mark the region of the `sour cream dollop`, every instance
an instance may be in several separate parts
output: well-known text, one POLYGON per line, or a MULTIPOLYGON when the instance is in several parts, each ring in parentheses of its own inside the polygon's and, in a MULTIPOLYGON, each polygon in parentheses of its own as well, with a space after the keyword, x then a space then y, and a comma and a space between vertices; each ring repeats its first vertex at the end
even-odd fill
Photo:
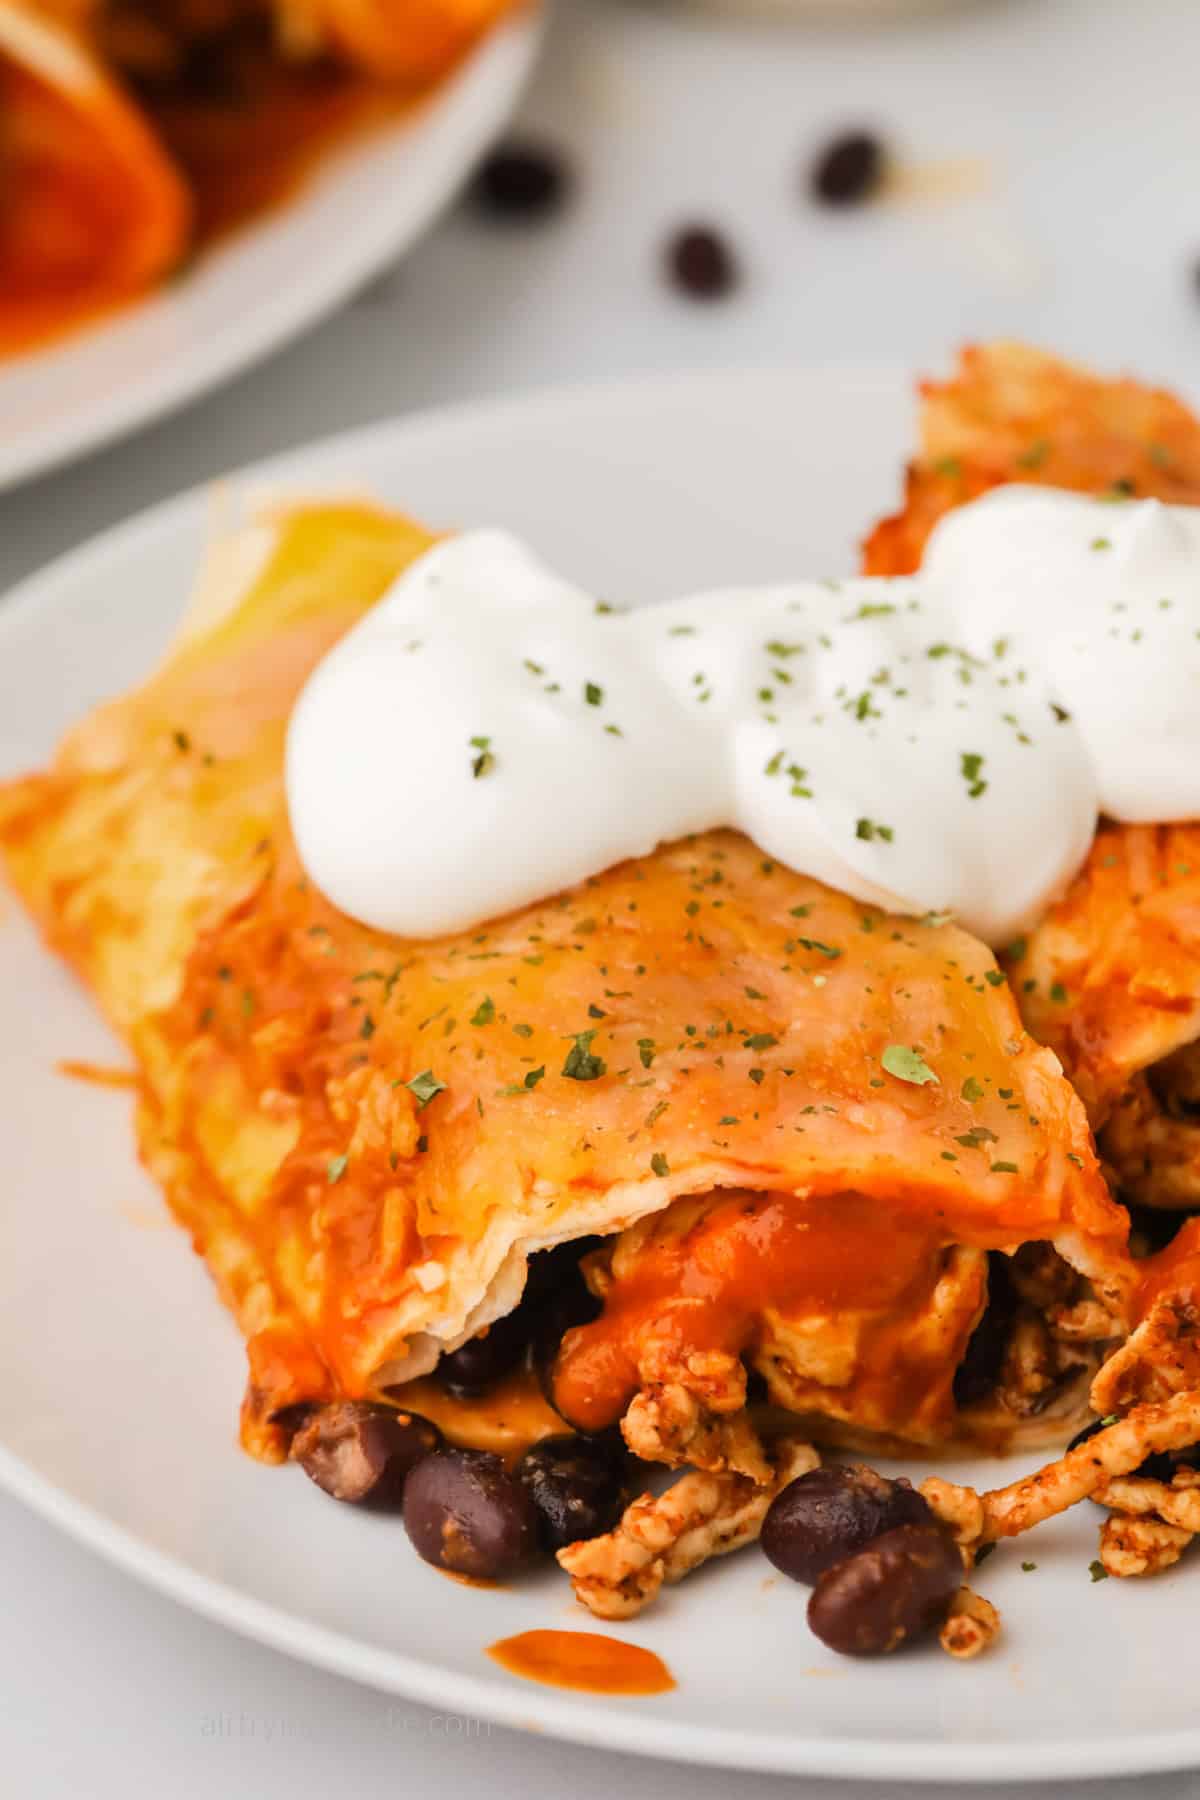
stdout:
POLYGON ((468 928, 688 833, 727 825, 745 832, 777 861, 891 911, 949 911, 989 943, 1002 944, 1041 912, 1083 862, 1099 813, 1140 822, 1200 816, 1200 510, 1010 486, 948 515, 933 532, 919 577, 790 583, 696 594, 621 614, 607 611, 505 533, 481 530, 444 541, 419 560, 316 668, 294 708, 287 744, 287 792, 296 844, 311 880, 342 910, 377 929, 420 938, 468 928))

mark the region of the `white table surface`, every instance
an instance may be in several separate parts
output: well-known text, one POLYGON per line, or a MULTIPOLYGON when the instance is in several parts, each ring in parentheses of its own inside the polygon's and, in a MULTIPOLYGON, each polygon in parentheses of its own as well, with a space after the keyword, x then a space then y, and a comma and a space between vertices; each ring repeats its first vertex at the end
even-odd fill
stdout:
MULTIPOLYGON (((558 223, 533 231, 488 232, 459 216, 345 312, 241 381, 140 437, 0 499, 0 589, 79 539, 177 489, 274 450, 359 422, 463 397, 662 368, 866 356, 937 370, 960 340, 1008 334, 1200 392, 1200 205, 1199 6, 1182 0, 991 0, 889 31, 751 28, 598 0, 562 5, 523 120, 569 148, 579 177, 578 201, 558 223), (835 218, 808 203, 802 182, 811 152, 831 133, 862 121, 880 128, 910 165, 942 165, 942 191, 835 218), (665 234, 691 217, 720 224, 742 253, 745 283, 722 305, 690 306, 665 288, 656 261, 665 234)), ((689 1800, 782 1795, 800 1784, 644 1763, 448 1718, 354 1687, 231 1637, 112 1572, 13 1503, 0 1497, 0 1733, 6 1794, 116 1800, 144 1792, 188 1799, 452 1794, 460 1798, 526 1791, 689 1800)), ((1200 1776, 1185 1773, 1136 1783, 1145 1800, 1197 1794, 1200 1776)), ((1103 1800, 1130 1800, 1134 1782, 1092 1785, 1103 1800)), ((847 1789, 814 1781, 811 1800, 847 1789)))

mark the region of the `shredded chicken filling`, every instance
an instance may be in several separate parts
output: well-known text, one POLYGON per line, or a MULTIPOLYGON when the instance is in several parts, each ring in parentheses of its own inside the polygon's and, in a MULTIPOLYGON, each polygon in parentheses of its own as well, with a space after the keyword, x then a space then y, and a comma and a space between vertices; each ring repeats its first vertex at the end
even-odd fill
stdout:
POLYGON ((1027 1244, 1013 1256, 938 1241, 926 1222, 890 1216, 861 1195, 801 1196, 731 1190, 685 1200, 627 1230, 583 1261, 589 1285, 604 1302, 601 1317, 566 1334, 555 1366, 554 1403, 576 1427, 594 1432, 620 1421, 628 1446, 644 1460, 767 1479, 764 1452, 747 1414, 748 1379, 756 1379, 763 1397, 827 1439, 863 1436, 913 1445, 943 1443, 961 1431, 996 1441, 1042 1413, 1057 1418, 1082 1407, 1088 1383, 1118 1328, 1087 1282, 1048 1244, 1027 1244))
POLYGON ((1200 1042, 1187 1045, 1133 1078, 1114 1113, 1100 1133, 1099 1144, 1120 1195, 1139 1205, 1173 1211, 1200 1208, 1200 1042))

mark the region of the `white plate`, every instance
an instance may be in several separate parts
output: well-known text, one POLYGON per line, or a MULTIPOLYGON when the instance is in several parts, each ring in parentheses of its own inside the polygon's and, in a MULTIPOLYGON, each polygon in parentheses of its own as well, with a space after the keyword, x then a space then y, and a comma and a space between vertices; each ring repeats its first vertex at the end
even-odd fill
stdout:
POLYGON ((187 279, 160 289, 112 318, 23 357, 0 361, 0 491, 170 412, 275 350, 336 307, 419 236, 451 197, 512 110, 532 64, 541 36, 542 8, 535 6, 497 29, 411 117, 334 151, 291 202, 247 226, 201 261, 187 279))
MULTIPOLYGON (((555 1572, 495 1593, 461 1588, 417 1561, 398 1524, 336 1507, 294 1470, 263 1469, 238 1454, 233 1433, 244 1368, 239 1338, 132 1152, 126 1096, 73 1084, 52 1072, 57 1057, 112 1057, 113 1047, 85 1001, 9 906, 0 929, 0 1132, 5 1200, 0 1251, 0 1481, 124 1568, 211 1617, 312 1662, 442 1708, 612 1747, 746 1768, 897 1778, 1064 1777, 1148 1770, 1200 1761, 1192 1650, 1196 1594, 1188 1568, 1145 1584, 1089 1581, 1097 1515, 1088 1506, 990 1561, 980 1585, 1004 1610, 1007 1635, 988 1658, 960 1667, 932 1648, 871 1665, 837 1660, 806 1632, 804 1591, 777 1577, 753 1549, 694 1576, 621 1634, 660 1652, 679 1681, 675 1693, 612 1701, 532 1686, 503 1673, 483 1655, 489 1641, 529 1626, 589 1626, 555 1572)), ((908 377, 889 371, 831 370, 694 378, 539 398, 375 428, 257 468, 252 479, 307 490, 356 483, 439 524, 495 522, 528 533, 550 558, 604 594, 639 599, 686 586, 850 569, 857 535, 894 498, 912 427, 908 377)), ((195 492, 101 538, 51 567, 0 609, 0 772, 43 758, 63 725, 147 668, 167 636, 204 540, 212 498, 195 492)))

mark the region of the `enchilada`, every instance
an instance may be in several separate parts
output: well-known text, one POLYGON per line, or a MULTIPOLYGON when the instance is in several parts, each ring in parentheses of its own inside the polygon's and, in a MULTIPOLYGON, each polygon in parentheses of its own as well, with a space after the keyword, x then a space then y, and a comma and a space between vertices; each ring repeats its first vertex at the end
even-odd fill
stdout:
MULTIPOLYGON (((308 678, 434 545, 429 533, 376 507, 332 504, 275 512, 219 548, 171 656, 144 688, 84 721, 48 768, 0 795, 0 841, 18 893, 133 1048, 139 1067, 141 1147, 246 1334, 250 1366, 242 1421, 245 1446, 268 1461, 294 1455, 339 1498, 361 1498, 392 1421, 415 1454, 437 1421, 454 1444, 516 1451, 538 1437, 599 1446, 616 1424, 640 1457, 690 1471, 661 1502, 635 1502, 611 1533, 594 1524, 558 1551, 588 1606, 621 1617, 700 1560, 755 1536, 774 1495, 817 1461, 813 1443, 890 1448, 974 1442, 994 1449, 1064 1437, 1102 1395, 1120 1417, 1082 1474, 1077 1453, 1029 1494, 975 1497, 926 1484, 968 1552, 1071 1497, 1125 1480, 1146 1450, 1185 1444, 1196 1431, 1182 1239, 1171 1268, 1130 1259, 1125 1211, 1109 1196, 1081 1100, 1062 1075, 1062 1056, 1094 1110, 1101 1069, 1041 1022, 1020 965, 1041 955, 1041 926, 1000 959, 944 914, 905 913, 794 872, 734 830, 707 829, 601 868, 562 892, 438 936, 399 938, 335 908, 298 851, 284 780, 285 737, 308 678)), ((471 736, 470 777, 490 794, 513 746, 471 736)), ((974 750, 952 769, 969 813, 996 773, 974 750)), ((952 1614, 958 1641, 979 1644, 992 1628, 971 1596, 952 1614)), ((430 780, 417 755, 385 769, 399 786, 430 780)), ((898 608, 854 590, 855 617, 898 608)), ((875 721, 880 710, 850 695, 850 716, 875 721)), ((600 710, 601 688, 588 681, 580 708, 600 710)), ((799 646, 766 647, 782 669, 799 646)))
MULTIPOLYGON (((1177 1212, 1200 1205, 1200 827, 1186 820, 1163 825, 1102 823, 1086 862, 1057 904, 1002 957, 1028 1029, 1058 1054, 1087 1109, 1119 1194, 1134 1205, 1177 1212)), ((1200 504, 1200 429, 1194 416, 1173 396, 1126 380, 1105 380, 1022 346, 1004 344, 968 349, 949 382, 923 384, 919 453, 908 469, 904 509, 876 526, 866 541, 863 564, 869 573, 891 575, 915 569, 937 520, 983 493, 1014 482, 1106 496, 1114 507, 1131 498, 1200 504)))
POLYGON ((475 931, 426 942, 389 939, 340 915, 303 875, 291 836, 282 777, 283 735, 296 692, 316 661, 430 540, 417 526, 371 509, 314 508, 273 520, 223 558, 266 557, 247 586, 215 572, 171 657, 143 689, 83 722, 48 772, 5 790, 0 830, 11 876, 48 937, 91 987, 142 1067, 141 1147, 246 1332, 250 1363, 243 1435, 255 1454, 281 1456, 302 1407, 390 1392, 517 1307, 531 1255, 601 1234, 584 1267, 604 1314, 567 1335, 551 1390, 565 1417, 592 1431, 622 1419, 641 1454, 763 1476, 763 1450, 744 1413, 750 1376, 791 1414, 837 1433, 932 1444, 975 1430, 990 1438, 1078 1402, 1100 1345, 1122 1331, 1125 1218, 1106 1195, 1081 1108, 1051 1057, 1025 1034, 991 952, 946 921, 896 919, 771 863, 734 832, 676 843, 475 931), (1026 1347, 955 1393, 955 1378, 987 1308, 989 1254, 1035 1245, 1003 1302, 1026 1347), (996 1383, 1006 1380, 1029 1404, 997 1408, 996 1383))

